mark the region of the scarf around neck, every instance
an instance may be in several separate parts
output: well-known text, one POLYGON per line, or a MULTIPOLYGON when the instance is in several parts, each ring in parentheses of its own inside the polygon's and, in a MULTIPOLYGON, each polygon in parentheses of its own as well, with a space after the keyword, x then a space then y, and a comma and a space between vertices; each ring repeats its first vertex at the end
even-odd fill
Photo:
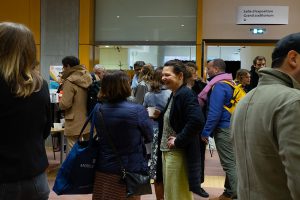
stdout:
POLYGON ((213 77, 211 80, 205 87, 198 95, 198 101, 201 107, 204 107, 205 103, 206 105, 207 97, 208 93, 215 84, 221 81, 225 80, 232 81, 232 74, 226 73, 221 73, 223 74, 219 74, 213 77))

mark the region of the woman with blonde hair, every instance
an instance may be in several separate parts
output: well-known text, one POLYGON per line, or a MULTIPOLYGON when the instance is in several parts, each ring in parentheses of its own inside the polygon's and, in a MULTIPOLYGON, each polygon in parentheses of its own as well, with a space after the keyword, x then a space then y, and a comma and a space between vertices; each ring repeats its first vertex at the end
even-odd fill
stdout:
POLYGON ((32 32, 25 26, 21 24, 6 22, 0 23, 0 91, 1 95, 0 102, 0 125, 1 129, 0 138, 0 167, 1 171, 0 176, 0 199, 29 200, 37 199, 42 200, 47 200, 50 192, 48 185, 47 177, 45 172, 48 164, 44 141, 49 135, 51 126, 50 113, 50 97, 47 83, 42 78, 37 69, 36 51, 34 38, 32 32))
POLYGON ((150 175, 154 182, 154 187, 156 195, 156 200, 163 200, 164 198, 162 170, 162 153, 160 150, 160 143, 162 132, 162 126, 159 126, 159 117, 160 113, 164 110, 170 96, 171 90, 167 89, 164 85, 162 81, 162 73, 163 67, 157 67, 154 72, 153 76, 153 80, 151 82, 150 87, 151 85, 151 90, 145 94, 144 102, 143 104, 148 110, 150 106, 151 107, 156 107, 152 117, 151 115, 148 116, 152 119, 153 127, 153 141, 151 145, 151 149, 150 170, 150 175))
POLYGON ((243 88, 246 93, 249 91, 250 91, 249 88, 251 80, 251 77, 250 72, 246 69, 239 69, 236 74, 236 78, 235 82, 238 84, 241 84, 243 88))
POLYGON ((151 64, 147 64, 143 66, 139 75, 139 78, 137 87, 134 93, 134 96, 135 102, 142 105, 144 101, 145 94, 149 91, 150 91, 150 83, 153 77, 153 67, 151 64))

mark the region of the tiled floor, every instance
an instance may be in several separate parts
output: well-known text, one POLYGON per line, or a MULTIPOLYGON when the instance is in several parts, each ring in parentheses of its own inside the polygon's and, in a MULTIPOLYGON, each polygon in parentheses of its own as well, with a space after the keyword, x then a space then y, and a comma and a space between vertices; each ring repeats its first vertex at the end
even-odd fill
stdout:
MULTIPOLYGON (((217 152, 214 152, 213 157, 211 157, 207 150, 206 158, 205 175, 206 173, 204 185, 202 185, 205 189, 210 195, 210 197, 214 197, 218 196, 223 192, 224 176, 224 172, 223 172, 219 162, 219 158, 218 157, 217 152)), ((54 160, 52 151, 50 149, 48 152, 48 156, 50 165, 48 171, 48 175, 50 188, 52 188, 54 183, 56 172, 59 166, 59 152, 56 153, 56 160, 54 160)), ((50 194, 49 200, 91 200, 93 196, 89 195, 67 195, 57 196, 52 190, 50 194)), ((146 195, 142 196, 141 200, 154 200, 156 199, 154 194, 150 195, 146 195)), ((209 198, 203 198, 195 195, 193 200, 204 200, 209 198)))

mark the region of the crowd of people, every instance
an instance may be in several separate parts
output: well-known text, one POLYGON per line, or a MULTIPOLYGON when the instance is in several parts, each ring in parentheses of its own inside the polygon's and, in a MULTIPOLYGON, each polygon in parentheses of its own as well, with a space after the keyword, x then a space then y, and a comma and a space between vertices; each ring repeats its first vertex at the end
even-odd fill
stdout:
MULTIPOLYGON (((300 199, 300 183, 298 162, 300 164, 300 126, 297 120, 300 115, 300 32, 285 37, 278 42, 272 54, 272 67, 266 67, 266 59, 262 56, 255 57, 251 71, 244 69, 238 70, 234 81, 232 74, 226 73, 226 62, 219 58, 208 61, 206 70, 208 77, 206 82, 197 76, 198 69, 195 63, 176 60, 167 61, 162 67, 155 67, 142 61, 136 61, 134 65, 135 76, 131 79, 125 71, 107 72, 103 66, 96 65, 92 74, 80 62, 75 56, 67 56, 62 59, 63 70, 60 84, 63 91, 58 107, 64 112, 65 122, 65 135, 67 142, 67 155, 76 141, 87 116, 87 88, 96 80, 102 82, 98 97, 100 107, 95 112, 95 128, 99 143, 93 194, 93 200, 103 200, 142 199, 138 195, 127 198, 125 185, 120 180, 120 157, 126 171, 145 174, 149 174, 154 183, 156 200, 192 200, 194 195, 208 198, 209 194, 200 186, 204 181, 205 151, 210 137, 214 138, 221 165, 225 173, 224 193, 210 200, 230 200, 234 199, 247 200, 293 200, 300 199), (230 104, 234 90, 227 82, 241 86, 247 94, 237 105, 233 113, 226 109, 230 104), (111 142, 116 147, 112 150, 111 142)), ((34 39, 31 31, 23 25, 14 23, 2 22, 0 26, 0 123, 2 130, 0 146, 0 199, 14 199, 19 200, 48 199, 50 190, 48 184, 46 171, 48 163, 45 147, 45 139, 49 136, 51 127, 49 86, 39 73, 34 39)), ((89 126, 83 132, 83 140, 88 140, 89 126)))

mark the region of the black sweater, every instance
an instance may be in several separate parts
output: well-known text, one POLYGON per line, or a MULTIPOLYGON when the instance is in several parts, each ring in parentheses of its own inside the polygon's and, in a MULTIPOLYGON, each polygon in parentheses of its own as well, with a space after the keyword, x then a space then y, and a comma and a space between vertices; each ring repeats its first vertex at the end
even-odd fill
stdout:
POLYGON ((12 95, 8 86, 4 80, 0 77, 0 183, 17 181, 34 177, 44 172, 48 165, 48 161, 45 149, 45 140, 49 135, 51 126, 50 109, 50 97, 47 83, 44 80, 41 90, 32 94, 31 96, 24 98, 17 98, 12 95))

